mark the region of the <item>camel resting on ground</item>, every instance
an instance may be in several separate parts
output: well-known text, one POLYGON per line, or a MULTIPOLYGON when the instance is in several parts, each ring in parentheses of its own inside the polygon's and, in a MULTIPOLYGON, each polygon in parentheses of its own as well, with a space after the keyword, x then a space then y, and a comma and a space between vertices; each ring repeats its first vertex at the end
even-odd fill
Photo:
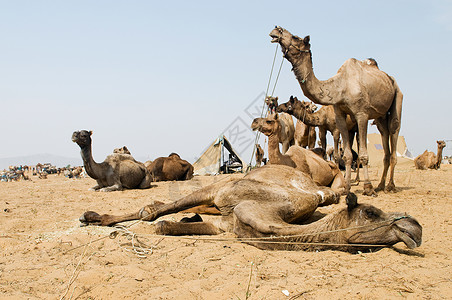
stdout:
POLYGON ((337 191, 343 193, 345 186, 345 181, 343 176, 336 164, 332 162, 328 162, 323 159, 324 151, 321 157, 311 150, 309 150, 295 145, 290 147, 288 151, 284 154, 280 152, 278 143, 280 131, 280 123, 278 120, 279 116, 275 113, 265 118, 257 118, 253 120, 251 127, 254 130, 258 130, 268 137, 268 152, 269 164, 287 165, 297 169, 303 172, 309 176, 319 185, 324 186, 328 186, 337 191))
POLYGON ((422 236, 422 228, 414 218, 405 214, 395 213, 386 213, 375 207, 367 204, 358 204, 355 194, 347 195, 347 207, 324 217, 316 222, 300 225, 300 223, 310 217, 318 207, 333 204, 339 202, 339 194, 329 188, 317 186, 306 174, 291 167, 280 165, 268 165, 253 170, 241 179, 217 182, 176 201, 167 204, 157 201, 144 207, 135 213, 119 216, 105 214, 101 215, 91 211, 85 212, 80 218, 81 223, 110 226, 120 222, 141 219, 147 221, 153 221, 159 217, 201 205, 209 205, 217 207, 221 213, 221 221, 216 224, 205 222, 184 223, 168 221, 161 221, 153 224, 152 229, 156 234, 173 235, 214 235, 225 231, 234 232, 240 240, 260 248, 273 250, 332 249, 351 251, 369 249, 371 244, 378 248, 404 242, 408 248, 420 247, 422 236))
POLYGON ((167 157, 160 157, 151 162, 146 162, 145 164, 152 177, 152 181, 156 182, 160 181, 189 180, 189 179, 193 178, 193 172, 194 168, 188 161, 181 159, 177 153, 172 153, 167 157))
POLYGON ((89 190, 106 192, 113 191, 119 191, 125 189, 137 189, 135 188, 143 189, 151 187, 151 175, 147 170, 143 163, 136 161, 131 155, 114 153, 110 155, 101 163, 96 163, 93 158, 92 153, 92 141, 91 139, 92 131, 80 130, 82 131, 75 131, 72 136, 72 141, 80 145, 82 158, 86 172, 89 176, 97 181, 97 185, 89 190))
POLYGON ((437 149, 437 155, 436 155, 432 152, 428 152, 427 150, 422 154, 418 156, 414 159, 415 167, 418 169, 424 170, 431 169, 439 169, 441 164, 442 158, 442 153, 443 149, 446 145, 445 141, 437 141, 438 148, 437 149))
POLYGON ((113 151, 113 153, 123 154, 127 154, 131 155, 131 153, 126 146, 124 146, 120 148, 115 148, 113 151))

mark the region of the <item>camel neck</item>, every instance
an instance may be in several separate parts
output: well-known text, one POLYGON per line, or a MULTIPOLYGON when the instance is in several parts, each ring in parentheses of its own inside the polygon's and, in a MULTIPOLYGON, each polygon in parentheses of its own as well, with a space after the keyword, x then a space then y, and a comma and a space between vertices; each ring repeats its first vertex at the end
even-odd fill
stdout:
POLYGON ((87 173, 90 177, 94 179, 98 179, 98 177, 95 170, 96 170, 96 166, 98 165, 94 160, 92 156, 92 154, 91 143, 90 145, 82 147, 81 148, 81 154, 85 169, 87 173))
POLYGON ((335 104, 334 99, 336 98, 333 91, 333 89, 329 86, 335 83, 330 80, 326 81, 322 81, 318 80, 314 74, 312 63, 312 52, 307 53, 299 53, 294 56, 290 55, 286 55, 286 57, 292 65, 292 70, 296 77, 305 96, 312 101, 317 104, 327 105, 331 105, 335 104))
POLYGON ((437 153, 437 165, 439 166, 441 164, 442 158, 443 147, 438 146, 437 153))
POLYGON ((299 109, 294 109, 293 114, 296 118, 300 120, 307 125, 312 126, 320 126, 323 124, 320 120, 320 113, 318 112, 311 113, 307 112, 304 108, 297 108, 299 109))
POLYGON ((279 133, 272 133, 272 134, 268 136, 268 152, 269 160, 271 164, 279 164, 281 163, 282 153, 280 152, 279 145, 279 133))

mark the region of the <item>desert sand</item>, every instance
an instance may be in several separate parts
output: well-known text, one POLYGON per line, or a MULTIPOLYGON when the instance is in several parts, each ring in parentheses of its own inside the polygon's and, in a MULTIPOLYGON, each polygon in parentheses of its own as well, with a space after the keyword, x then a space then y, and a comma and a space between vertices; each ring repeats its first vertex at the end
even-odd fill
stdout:
MULTIPOLYGON (((143 222, 127 222, 128 230, 135 235, 132 241, 121 235, 110 239, 109 234, 117 229, 93 226, 81 227, 78 218, 86 209, 104 213, 121 214, 136 211, 152 200, 171 201, 229 175, 198 177, 186 182, 161 182, 146 190, 129 190, 107 193, 88 191, 96 183, 92 178, 68 179, 61 175, 49 175, 47 180, 32 176, 32 181, 0 182, 0 299, 347 299, 452 299, 452 223, 450 219, 452 208, 452 165, 443 165, 440 170, 416 171, 412 163, 402 163, 396 167, 395 181, 399 191, 395 193, 380 193, 377 198, 362 196, 362 185, 352 187, 361 202, 370 203, 386 211, 405 212, 415 217, 423 227, 423 245, 410 251, 403 243, 377 251, 351 253, 336 251, 266 251, 235 241, 232 233, 219 235, 220 241, 198 238, 152 236, 147 230, 150 224, 143 222), (139 254, 133 251, 132 243, 137 244, 137 239, 148 245, 139 254)), ((381 168, 370 168, 371 181, 376 187, 381 173, 381 168)), ((319 209, 325 214, 346 206, 342 197, 340 204, 319 209)), ((186 215, 179 213, 164 218, 178 220, 186 215)))

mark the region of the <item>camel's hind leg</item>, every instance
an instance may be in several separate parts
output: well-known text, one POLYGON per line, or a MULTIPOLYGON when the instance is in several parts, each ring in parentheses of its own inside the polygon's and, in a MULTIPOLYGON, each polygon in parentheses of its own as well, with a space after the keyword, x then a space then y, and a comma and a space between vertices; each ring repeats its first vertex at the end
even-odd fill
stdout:
POLYGON ((211 223, 205 222, 199 222, 187 223, 167 221, 166 220, 158 222, 154 225, 155 234, 166 235, 178 236, 185 235, 216 235, 221 233, 222 231, 211 223))

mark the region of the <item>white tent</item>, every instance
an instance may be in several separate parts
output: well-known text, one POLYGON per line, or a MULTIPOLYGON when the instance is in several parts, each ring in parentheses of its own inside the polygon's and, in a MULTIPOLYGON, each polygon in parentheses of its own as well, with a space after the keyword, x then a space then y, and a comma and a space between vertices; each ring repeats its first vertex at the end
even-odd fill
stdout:
POLYGON ((193 165, 194 169, 194 175, 215 175, 221 173, 227 173, 242 172, 247 169, 247 165, 244 160, 240 158, 238 154, 234 150, 231 144, 223 134, 215 140, 199 158, 193 165), (226 149, 229 153, 229 157, 226 161, 224 156, 226 149))

